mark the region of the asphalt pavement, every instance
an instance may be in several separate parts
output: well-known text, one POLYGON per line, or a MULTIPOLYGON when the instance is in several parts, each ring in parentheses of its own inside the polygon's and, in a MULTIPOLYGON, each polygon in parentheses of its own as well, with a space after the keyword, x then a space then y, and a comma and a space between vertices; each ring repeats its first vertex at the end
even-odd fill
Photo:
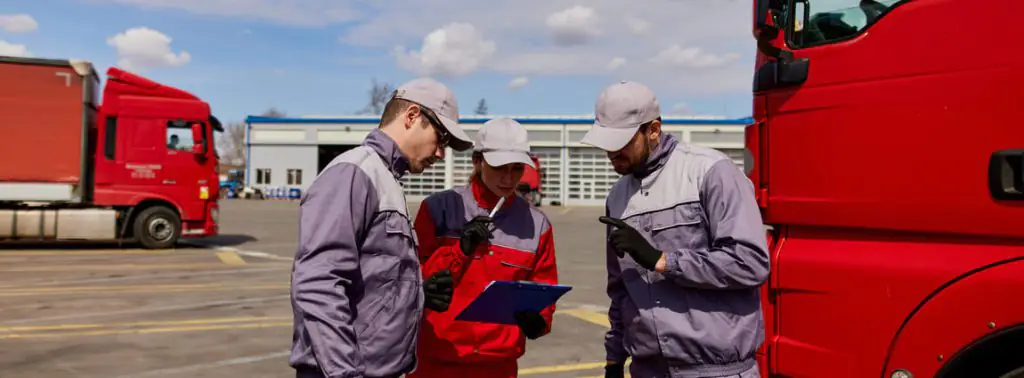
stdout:
MULTIPOLYGON (((290 201, 226 200, 221 203, 221 231, 218 237, 191 240, 173 250, 143 250, 133 245, 103 244, 0 245, 0 360, 0 376, 25 377, 278 377, 295 376, 287 364, 292 322, 288 293, 291 261, 297 241, 298 203, 290 201)), ((559 303, 551 334, 528 342, 526 355, 520 359, 520 377, 603 377, 603 336, 607 326, 602 226, 596 220, 603 210, 599 207, 542 207, 554 226, 557 260, 561 282, 575 287, 559 303)))

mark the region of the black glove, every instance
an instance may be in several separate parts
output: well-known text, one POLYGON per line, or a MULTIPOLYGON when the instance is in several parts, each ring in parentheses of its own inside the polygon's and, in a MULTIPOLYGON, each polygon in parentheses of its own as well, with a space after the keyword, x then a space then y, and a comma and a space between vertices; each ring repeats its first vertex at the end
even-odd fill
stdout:
POLYGON ((491 238, 492 234, 490 228, 493 221, 489 216, 478 216, 467 222, 463 227, 460 242, 460 247, 465 256, 470 256, 480 243, 491 238))
POLYGON ((544 319, 539 313, 530 311, 516 312, 514 316, 517 324, 527 338, 531 339, 536 339, 540 337, 547 325, 546 321, 544 319))
POLYGON ((449 270, 445 269, 431 275, 428 279, 423 282, 423 287, 425 299, 425 307, 436 312, 444 312, 448 310, 452 298, 453 286, 453 280, 449 270))
POLYGON ((605 367, 605 378, 624 378, 625 362, 621 362, 619 363, 608 363, 605 367))
POLYGON ((618 219, 605 216, 600 216, 599 221, 603 223, 617 228, 610 232, 609 238, 612 246, 616 251, 619 257, 623 257, 623 252, 627 253, 641 266, 649 270, 654 270, 658 261, 662 256, 662 252, 658 250, 654 247, 636 230, 623 221, 618 219))

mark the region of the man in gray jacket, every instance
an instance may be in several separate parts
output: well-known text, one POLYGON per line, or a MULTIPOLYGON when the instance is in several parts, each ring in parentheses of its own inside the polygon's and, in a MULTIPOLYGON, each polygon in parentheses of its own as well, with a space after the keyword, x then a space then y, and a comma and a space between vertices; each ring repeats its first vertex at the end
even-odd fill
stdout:
POLYGON ((608 87, 596 100, 596 122, 581 142, 606 150, 614 167, 623 177, 614 185, 606 201, 606 215, 599 220, 608 226, 607 258, 610 331, 606 335, 606 377, 623 377, 626 358, 632 356, 630 371, 633 377, 759 377, 755 354, 764 337, 759 288, 770 273, 766 237, 751 183, 726 155, 716 150, 692 145, 661 131, 661 115, 657 98, 646 86, 633 82, 622 82, 608 87))
POLYGON ((451 276, 442 271, 425 281, 421 279, 417 246, 400 178, 408 172, 420 173, 443 156, 447 144, 457 151, 469 149, 473 144, 458 124, 458 106, 454 95, 446 86, 431 79, 416 79, 398 88, 384 110, 379 128, 372 131, 361 145, 338 156, 320 172, 302 199, 299 232, 299 244, 294 260, 291 291, 294 320, 293 343, 290 364, 301 378, 398 377, 415 369, 417 362, 415 352, 423 306, 436 311, 446 311, 451 298, 451 276))

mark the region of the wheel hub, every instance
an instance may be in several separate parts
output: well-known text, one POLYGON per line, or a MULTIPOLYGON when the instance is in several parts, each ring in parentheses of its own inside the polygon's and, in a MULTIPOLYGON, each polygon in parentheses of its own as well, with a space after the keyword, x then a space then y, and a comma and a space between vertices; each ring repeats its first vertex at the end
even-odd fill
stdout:
POLYGON ((160 241, 165 241, 171 238, 173 231, 173 227, 169 221, 162 218, 158 218, 151 221, 148 226, 148 232, 155 240, 160 241))

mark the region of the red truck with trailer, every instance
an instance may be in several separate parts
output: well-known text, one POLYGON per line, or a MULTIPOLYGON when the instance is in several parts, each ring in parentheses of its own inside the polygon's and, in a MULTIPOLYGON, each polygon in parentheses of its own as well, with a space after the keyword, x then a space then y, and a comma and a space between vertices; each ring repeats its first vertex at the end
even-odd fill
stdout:
POLYGON ((170 248, 181 238, 216 235, 218 231, 218 163, 212 132, 222 130, 221 124, 211 113, 209 104, 188 92, 158 83, 115 67, 109 68, 100 103, 100 79, 92 64, 85 61, 0 57, 0 234, 0 241, 91 240, 135 240, 147 248, 170 248))
POLYGON ((1021 0, 754 0, 753 22, 758 51, 753 90, 754 123, 747 128, 748 176, 754 184, 768 231, 772 272, 762 290, 767 338, 760 356, 763 377, 871 377, 894 378, 951 377, 1024 377, 1024 210, 1024 127, 1019 123, 1024 81, 1024 30, 1015 23, 1024 10, 1021 0))

